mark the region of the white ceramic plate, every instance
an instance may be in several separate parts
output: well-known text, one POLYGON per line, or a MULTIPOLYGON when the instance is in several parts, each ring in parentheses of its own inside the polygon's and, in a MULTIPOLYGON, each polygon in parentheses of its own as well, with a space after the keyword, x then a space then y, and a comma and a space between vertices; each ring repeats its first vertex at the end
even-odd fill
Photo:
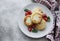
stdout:
POLYGON ((53 15, 52 15, 50 10, 48 8, 41 4, 37 3, 33 3, 28 5, 22 9, 20 14, 19 17, 19 27, 24 34, 30 37, 35 38, 40 38, 48 34, 52 31, 53 27, 53 15), (51 21, 49 22, 47 22, 47 24, 46 29, 42 31, 38 31, 38 33, 29 32, 25 24, 24 23, 24 18, 25 14, 24 9, 26 8, 30 10, 33 10, 35 8, 38 7, 42 8, 43 12, 49 16, 50 16, 51 21))

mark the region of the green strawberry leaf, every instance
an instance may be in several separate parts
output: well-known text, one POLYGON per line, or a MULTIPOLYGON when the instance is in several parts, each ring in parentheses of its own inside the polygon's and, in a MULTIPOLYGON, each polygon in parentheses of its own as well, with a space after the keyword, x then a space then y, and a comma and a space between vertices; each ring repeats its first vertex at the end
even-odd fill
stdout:
POLYGON ((47 19, 48 18, 47 22, 50 22, 50 17, 48 15, 47 19))
POLYGON ((27 10, 29 9, 24 9, 25 12, 29 11, 27 10))
POLYGON ((37 33, 38 31, 39 30, 33 29, 32 32, 37 33))

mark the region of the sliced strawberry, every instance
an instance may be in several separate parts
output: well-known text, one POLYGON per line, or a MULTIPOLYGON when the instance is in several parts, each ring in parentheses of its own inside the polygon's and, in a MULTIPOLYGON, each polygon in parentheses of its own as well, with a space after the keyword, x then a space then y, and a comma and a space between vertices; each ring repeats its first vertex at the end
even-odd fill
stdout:
POLYGON ((28 13, 30 15, 33 13, 29 10, 28 13))
POLYGON ((46 22, 48 19, 46 14, 43 14, 42 17, 46 22))
POLYGON ((31 33, 32 30, 32 27, 28 27, 28 29, 31 33))
POLYGON ((30 11, 26 12, 25 13, 25 17, 27 15, 31 15, 33 13, 30 11))
POLYGON ((28 12, 25 12, 25 16, 29 15, 28 12))
POLYGON ((37 26, 34 24, 30 27, 35 28, 37 26))
POLYGON ((30 10, 26 9, 24 9, 25 13, 25 17, 27 15, 31 15, 32 13, 30 10))
POLYGON ((42 19, 46 20, 44 21, 47 21, 49 19, 46 17, 42 19))
POLYGON ((45 14, 42 15, 43 19, 44 18, 48 16, 45 14))

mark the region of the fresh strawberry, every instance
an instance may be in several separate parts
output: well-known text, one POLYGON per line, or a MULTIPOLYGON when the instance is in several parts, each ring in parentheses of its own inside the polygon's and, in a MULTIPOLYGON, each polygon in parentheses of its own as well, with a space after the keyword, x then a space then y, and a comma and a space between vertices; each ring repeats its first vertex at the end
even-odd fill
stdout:
POLYGON ((25 17, 27 15, 31 15, 32 13, 30 10, 26 9, 24 9, 25 13, 25 17))
POLYGON ((28 13, 30 15, 33 13, 29 10, 28 13))
POLYGON ((32 27, 28 27, 28 29, 31 33, 32 30, 32 27))
POLYGON ((43 19, 44 18, 48 16, 45 14, 42 15, 43 19))
POLYGON ((30 27, 35 28, 37 26, 34 24, 30 27))
POLYGON ((25 16, 29 15, 28 12, 25 12, 25 16))
POLYGON ((43 14, 42 17, 46 22, 48 19, 46 14, 43 14))
POLYGON ((47 21, 49 19, 46 17, 42 19, 46 20, 44 21, 47 21))

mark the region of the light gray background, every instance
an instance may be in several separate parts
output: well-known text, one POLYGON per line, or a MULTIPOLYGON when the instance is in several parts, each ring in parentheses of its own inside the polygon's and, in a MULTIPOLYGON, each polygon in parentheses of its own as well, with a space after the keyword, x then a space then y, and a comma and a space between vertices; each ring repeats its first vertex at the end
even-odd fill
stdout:
POLYGON ((44 38, 38 39, 33 39, 26 36, 20 31, 18 24, 18 15, 19 15, 22 8, 28 4, 32 3, 31 0, 0 0, 0 41, 48 41, 44 38))

